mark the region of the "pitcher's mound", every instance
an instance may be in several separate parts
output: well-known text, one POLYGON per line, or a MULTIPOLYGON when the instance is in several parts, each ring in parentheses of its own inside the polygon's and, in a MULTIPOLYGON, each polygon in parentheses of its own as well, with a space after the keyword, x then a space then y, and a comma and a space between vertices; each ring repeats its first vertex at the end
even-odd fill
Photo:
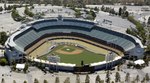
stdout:
POLYGON ((83 50, 77 47, 73 46, 63 46, 63 47, 55 51, 56 52, 62 54, 69 54, 67 55, 79 54, 83 52, 83 50))

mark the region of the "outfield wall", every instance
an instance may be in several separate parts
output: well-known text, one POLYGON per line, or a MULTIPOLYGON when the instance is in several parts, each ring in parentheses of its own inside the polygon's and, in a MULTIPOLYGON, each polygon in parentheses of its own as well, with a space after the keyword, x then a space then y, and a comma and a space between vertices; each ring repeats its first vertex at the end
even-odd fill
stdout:
POLYGON ((37 64, 40 63, 38 64, 43 64, 44 66, 49 68, 49 70, 60 71, 70 72, 74 73, 78 72, 82 73, 80 72, 94 73, 96 71, 107 69, 110 69, 114 67, 119 64, 121 64, 119 63, 123 60, 122 59, 121 57, 117 57, 113 60, 108 62, 105 61, 101 62, 93 63, 87 66, 79 67, 78 68, 75 64, 61 63, 53 63, 48 61, 37 59, 30 60, 33 61, 37 64))
POLYGON ((90 66, 94 67, 94 71, 97 71, 106 69, 110 69, 118 65, 118 63, 119 65, 122 60, 122 58, 118 56, 118 58, 117 56, 114 60, 110 61, 107 61, 106 63, 106 61, 95 63, 90 64, 90 66))

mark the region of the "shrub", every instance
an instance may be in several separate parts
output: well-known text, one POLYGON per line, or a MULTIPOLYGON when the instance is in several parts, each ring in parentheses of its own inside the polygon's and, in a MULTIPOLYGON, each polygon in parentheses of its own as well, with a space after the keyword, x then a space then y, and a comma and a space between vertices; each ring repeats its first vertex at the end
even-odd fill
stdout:
POLYGON ((0 65, 3 66, 4 66, 8 63, 6 59, 5 58, 1 58, 0 61, 0 65))

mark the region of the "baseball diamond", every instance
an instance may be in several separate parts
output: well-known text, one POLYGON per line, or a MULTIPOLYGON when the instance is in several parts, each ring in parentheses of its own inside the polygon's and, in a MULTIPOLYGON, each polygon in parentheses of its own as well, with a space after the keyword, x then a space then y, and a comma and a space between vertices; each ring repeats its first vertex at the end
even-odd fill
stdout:
POLYGON ((39 57, 39 59, 46 60, 48 59, 47 56, 50 56, 54 54, 59 56, 60 57, 60 61, 64 63, 70 63, 75 64, 79 66, 81 65, 81 61, 84 61, 84 64, 88 64, 96 62, 104 61, 105 59, 104 55, 105 57, 105 55, 94 53, 87 50, 83 48, 80 48, 76 46, 70 45, 62 45, 55 47, 53 50, 48 53, 43 55, 39 57))

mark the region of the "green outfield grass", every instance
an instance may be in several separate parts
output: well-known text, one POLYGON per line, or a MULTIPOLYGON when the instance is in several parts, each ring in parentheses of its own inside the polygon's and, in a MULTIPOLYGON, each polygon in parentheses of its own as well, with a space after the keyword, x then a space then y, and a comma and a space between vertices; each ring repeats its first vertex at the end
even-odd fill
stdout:
POLYGON ((101 54, 97 54, 89 51, 85 49, 73 46, 69 46, 65 47, 67 46, 64 47, 64 45, 59 45, 61 46, 58 46, 52 50, 52 51, 47 54, 40 56, 39 59, 47 60, 47 56, 51 55, 52 54, 58 55, 60 58, 60 62, 66 63, 70 63, 75 64, 78 66, 82 65, 81 64, 82 59, 84 62, 84 64, 88 64, 96 62, 104 61, 105 60, 105 56, 101 54), (57 50, 61 50, 60 49, 67 52, 71 52, 77 49, 84 50, 79 54, 61 54, 56 52, 57 50), (69 49, 71 50, 66 50, 69 49))

